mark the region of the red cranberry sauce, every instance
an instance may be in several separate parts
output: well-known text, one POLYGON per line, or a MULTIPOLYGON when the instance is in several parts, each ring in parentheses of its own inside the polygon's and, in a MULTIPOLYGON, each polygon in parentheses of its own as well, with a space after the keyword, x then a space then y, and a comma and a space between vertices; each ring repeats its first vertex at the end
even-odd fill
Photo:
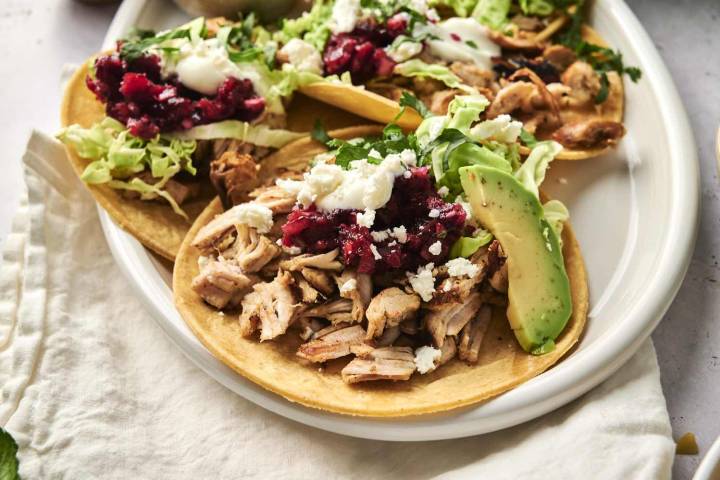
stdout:
POLYGON ((221 85, 214 96, 208 97, 185 87, 174 77, 163 79, 161 74, 160 59, 155 55, 145 55, 133 60, 125 60, 116 53, 99 57, 95 62, 95 78, 87 76, 86 85, 106 107, 106 114, 125 124, 133 135, 149 140, 161 132, 189 129, 194 126, 229 119, 250 121, 258 117, 265 108, 265 100, 255 94, 252 83, 248 79, 227 78, 221 85))
POLYGON ((409 178, 401 176, 396 179, 391 197, 387 204, 377 211, 372 230, 377 232, 404 226, 407 233, 407 241, 402 243, 392 236, 380 241, 374 241, 371 232, 367 227, 356 224, 356 210, 318 211, 314 205, 304 209, 296 207, 290 214, 286 223, 282 228, 283 234, 282 243, 288 247, 297 246, 310 253, 321 253, 340 247, 344 263, 349 266, 356 266, 361 273, 382 272, 392 270, 414 270, 419 266, 432 262, 439 264, 447 260, 451 245, 465 232, 466 211, 460 205, 443 201, 436 192, 427 167, 412 168, 409 178), (434 255, 428 250, 438 240, 442 246, 439 255, 434 255), (381 259, 376 259, 370 246, 374 245, 381 259), (431 218, 430 210, 436 210, 431 218))
POLYGON ((324 50, 323 55, 324 68, 327 75, 340 74, 346 72, 350 72, 353 82, 359 84, 377 76, 385 77, 391 75, 396 63, 385 53, 384 48, 391 44, 396 37, 406 32, 408 26, 406 14, 397 14, 387 20, 384 26, 371 17, 360 22, 353 31, 346 33, 332 34, 324 50))

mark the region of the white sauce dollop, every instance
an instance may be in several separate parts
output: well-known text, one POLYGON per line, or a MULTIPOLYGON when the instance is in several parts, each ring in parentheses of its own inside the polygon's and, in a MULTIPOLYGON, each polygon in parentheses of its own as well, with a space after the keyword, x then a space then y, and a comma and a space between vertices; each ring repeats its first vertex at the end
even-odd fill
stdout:
POLYGON ((450 62, 455 61, 472 62, 480 68, 487 70, 492 70, 491 57, 500 55, 501 51, 499 46, 490 40, 487 35, 487 28, 472 18, 452 18, 439 23, 432 28, 432 32, 438 39, 428 41, 431 53, 440 58, 450 62), (466 42, 471 42, 472 46, 466 42))

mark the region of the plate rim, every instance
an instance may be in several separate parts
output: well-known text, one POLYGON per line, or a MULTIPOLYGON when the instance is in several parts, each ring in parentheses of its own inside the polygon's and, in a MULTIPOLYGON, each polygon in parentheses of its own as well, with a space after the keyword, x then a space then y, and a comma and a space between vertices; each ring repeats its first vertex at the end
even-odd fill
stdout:
MULTIPOLYGON (((418 441, 457 438, 500 430, 534 419, 566 404, 595 387, 622 366, 637 350, 658 324, 669 307, 681 285, 690 263, 699 224, 700 192, 699 164, 694 140, 685 110, 670 74, 648 35, 635 15, 622 0, 599 0, 593 8, 603 8, 622 23, 625 36, 634 43, 653 72, 654 91, 665 100, 659 104, 663 124, 673 120, 673 128, 667 128, 670 158, 686 158, 686 162, 670 161, 672 191, 674 195, 668 219, 672 226, 664 247, 674 245, 674 261, 670 261, 666 250, 657 268, 664 273, 662 280, 656 275, 652 287, 623 318, 629 326, 608 336, 614 341, 609 349, 607 339, 576 361, 574 368, 555 372, 549 386, 547 376, 539 376, 523 385, 523 396, 512 395, 513 391, 474 407, 446 415, 413 417, 399 420, 380 420, 327 413, 294 404, 249 382, 211 355, 194 336, 190 339, 173 325, 168 312, 153 296, 168 286, 153 285, 143 273, 151 265, 150 255, 137 241, 114 224, 107 213, 98 206, 102 227, 115 260, 159 326, 187 357, 213 378, 234 392, 268 410, 301 423, 337 433, 362 438, 396 441, 418 441), (488 416, 471 422, 462 419, 470 412, 482 408, 488 416)), ((150 0, 125 0, 118 10, 108 30, 103 47, 110 46, 140 18, 150 0)))

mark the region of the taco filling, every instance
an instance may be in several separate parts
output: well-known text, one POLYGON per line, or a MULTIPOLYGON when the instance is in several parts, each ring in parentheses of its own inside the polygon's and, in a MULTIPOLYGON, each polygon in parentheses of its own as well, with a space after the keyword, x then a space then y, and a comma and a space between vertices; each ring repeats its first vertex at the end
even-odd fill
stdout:
POLYGON ((286 123, 284 102, 295 88, 288 79, 275 68, 273 43, 269 41, 269 34, 249 16, 240 22, 199 18, 175 29, 162 32, 137 31, 127 39, 118 41, 115 51, 98 56, 90 65, 85 84, 104 107, 106 117, 92 126, 69 125, 58 134, 59 139, 76 150, 79 156, 89 161, 80 178, 90 185, 104 184, 120 190, 126 198, 166 201, 178 215, 186 215, 180 206, 200 194, 203 179, 209 176, 229 205, 236 199, 228 182, 255 167, 254 162, 301 135, 282 129, 286 123))
POLYGON ((296 20, 287 20, 274 36, 282 45, 277 58, 298 68, 326 75, 350 75, 353 83, 404 105, 418 107, 417 103, 403 103, 404 92, 413 93, 433 114, 443 115, 454 96, 481 93, 492 102, 483 117, 490 120, 506 113, 523 122, 527 132, 543 139, 553 139, 569 150, 594 150, 614 145, 625 133, 622 123, 623 97, 621 75, 627 73, 634 82, 641 76, 638 69, 625 66, 619 53, 603 46, 585 25, 583 0, 566 2, 487 0, 472 1, 440 0, 434 2, 398 0, 378 2, 351 0, 315 2, 311 10, 296 20))
POLYGON ((340 371, 344 383, 355 383, 373 380, 409 380, 414 373, 425 374, 456 358, 475 365, 494 310, 505 309, 518 342, 525 351, 538 355, 551 351, 572 313, 570 286, 563 259, 560 237, 569 213, 558 200, 541 204, 539 192, 547 167, 562 146, 552 141, 537 143, 523 163, 519 154, 522 125, 505 114, 491 120, 479 121, 489 103, 481 94, 453 98, 445 115, 428 117, 415 132, 407 135, 396 125, 388 125, 378 137, 332 139, 319 128, 314 133, 330 150, 317 156, 304 171, 283 171, 249 194, 250 200, 231 208, 202 226, 191 240, 192 248, 199 250, 198 271, 191 284, 196 295, 238 323, 240 335, 268 342, 290 334, 303 340, 296 352, 299 361, 320 364, 339 358, 352 358, 340 371))

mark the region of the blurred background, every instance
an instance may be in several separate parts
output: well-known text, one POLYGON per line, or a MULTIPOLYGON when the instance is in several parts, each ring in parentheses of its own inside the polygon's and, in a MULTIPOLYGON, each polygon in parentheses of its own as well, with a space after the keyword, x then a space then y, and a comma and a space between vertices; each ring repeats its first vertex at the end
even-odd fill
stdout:
MULTIPOLYGON (((649 33, 672 74, 689 116, 698 146, 702 172, 703 210, 696 252, 684 285, 666 317, 653 335, 661 369, 663 386, 676 437, 690 430, 697 435, 701 455, 676 457, 673 478, 690 479, 701 458, 720 431, 720 329, 717 316, 720 311, 720 270, 718 266, 720 251, 720 206, 714 141, 720 118, 720 0, 626 0, 649 33)), ((64 65, 81 63, 98 50, 120 2, 99 0, 81 2, 73 0, 1 0, 0 5, 0 140, 3 159, 0 177, 0 245, 4 242, 23 188, 20 157, 32 127, 51 133, 59 127, 58 111, 61 99, 61 72, 64 65)), ((266 16, 271 22, 281 18, 286 0, 261 0, 266 16)), ((196 11, 199 3, 224 4, 227 0, 181 0, 196 11)), ((650 77, 654 72, 643 72, 650 77)))

